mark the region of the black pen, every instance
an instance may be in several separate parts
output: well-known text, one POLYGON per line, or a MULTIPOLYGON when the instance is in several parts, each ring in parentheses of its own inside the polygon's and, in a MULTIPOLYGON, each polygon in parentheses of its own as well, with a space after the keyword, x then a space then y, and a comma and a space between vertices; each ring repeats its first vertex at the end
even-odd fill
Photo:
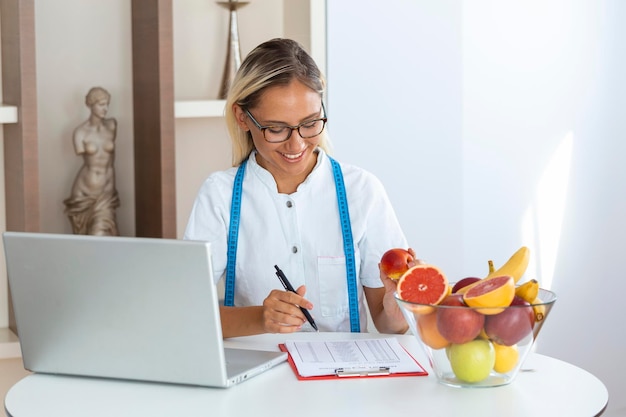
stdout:
MULTIPOLYGON (((295 293, 297 292, 295 290, 288 280, 281 269, 275 264, 276 274, 285 289, 285 290, 295 293)), ((299 306, 300 310, 301 310, 312 327, 317 331, 319 330, 308 310, 304 308, 299 306)))

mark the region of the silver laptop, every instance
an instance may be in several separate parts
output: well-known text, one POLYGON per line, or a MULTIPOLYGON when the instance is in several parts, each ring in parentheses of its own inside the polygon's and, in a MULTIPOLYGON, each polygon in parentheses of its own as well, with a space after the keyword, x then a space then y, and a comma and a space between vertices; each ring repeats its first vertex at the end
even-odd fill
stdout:
POLYGON ((152 238, 109 237, 13 232, 5 232, 3 236, 9 283, 25 369, 35 372, 137 380, 214 387, 228 387, 250 378, 286 360, 287 353, 234 349, 224 349, 220 322, 218 296, 212 275, 210 244, 202 242, 152 238))

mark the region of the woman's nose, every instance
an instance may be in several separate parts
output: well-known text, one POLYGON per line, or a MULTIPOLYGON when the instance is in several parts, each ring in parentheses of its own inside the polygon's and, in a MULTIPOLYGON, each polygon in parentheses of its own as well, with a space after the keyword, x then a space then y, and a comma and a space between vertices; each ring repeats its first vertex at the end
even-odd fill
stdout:
POLYGON ((292 128, 290 138, 289 136, 288 143, 292 143, 298 144, 303 143, 305 139, 301 136, 298 128, 292 128))

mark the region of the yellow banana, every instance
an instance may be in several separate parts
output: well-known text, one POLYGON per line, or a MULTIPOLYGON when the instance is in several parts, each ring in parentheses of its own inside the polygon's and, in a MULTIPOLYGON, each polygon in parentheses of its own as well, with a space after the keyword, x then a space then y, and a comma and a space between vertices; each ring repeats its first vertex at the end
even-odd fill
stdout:
MULTIPOLYGON (((525 272, 528 266, 530 255, 529 249, 525 246, 523 246, 517 250, 503 266, 496 270, 492 260, 488 260, 489 272, 487 276, 483 280, 506 275, 513 277, 515 283, 518 282, 525 272)), ((462 294, 464 293, 481 282, 481 280, 464 287, 456 292, 462 294)))
POLYGON ((542 300, 538 297, 536 297, 531 304, 535 314, 535 318, 536 322, 540 322, 544 319, 546 312, 546 306, 544 305, 542 300))
POLYGON ((511 276, 514 278, 515 283, 517 283, 527 269, 530 257, 530 250, 525 246, 523 246, 516 251, 504 265, 494 271, 489 273, 488 278, 506 275, 511 276))
POLYGON ((532 304, 537 297, 539 290, 539 284, 537 280, 532 279, 516 287, 515 294, 517 296, 532 304))

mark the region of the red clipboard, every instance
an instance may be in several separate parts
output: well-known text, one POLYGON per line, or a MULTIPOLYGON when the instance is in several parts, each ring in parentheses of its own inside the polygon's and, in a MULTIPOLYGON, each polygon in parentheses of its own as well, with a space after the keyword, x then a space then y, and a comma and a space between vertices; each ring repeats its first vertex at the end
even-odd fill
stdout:
POLYGON ((288 361, 297 379, 302 381, 315 380, 342 379, 362 378, 365 377, 370 378, 393 377, 420 376, 428 376, 428 373, 418 361, 407 351, 407 353, 415 362, 422 371, 392 373, 388 372, 384 373, 370 372, 366 374, 362 372, 342 375, 333 374, 317 376, 303 376, 299 374, 297 367, 285 344, 281 342, 278 346, 281 351, 288 353, 288 361))

